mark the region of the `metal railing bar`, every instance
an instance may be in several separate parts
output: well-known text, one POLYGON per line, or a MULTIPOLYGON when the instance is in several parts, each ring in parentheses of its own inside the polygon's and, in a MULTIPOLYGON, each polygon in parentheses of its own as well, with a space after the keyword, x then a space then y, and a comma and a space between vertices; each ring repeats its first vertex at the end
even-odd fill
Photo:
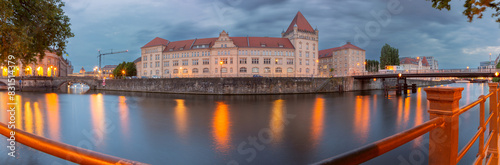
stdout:
POLYGON ((486 164, 486 165, 490 165, 491 163, 491 162, 493 155, 489 154, 486 164))
POLYGON ((478 100, 474 102, 469 104, 462 107, 458 110, 458 115, 460 115, 465 112, 469 110, 477 105, 483 101, 483 99, 487 98, 485 97, 481 99, 478 99, 478 100))
POLYGON ((486 146, 485 149, 484 147, 482 152, 485 153, 488 151, 489 145, 486 144, 490 144, 490 142, 495 132, 496 131, 491 131, 489 135, 485 144, 482 144, 486 146))
POLYGON ((494 117, 493 116, 491 113, 488 118, 485 122, 484 124, 486 125, 489 124, 490 120, 494 117))
POLYGON ((441 117, 437 117, 426 122, 420 125, 378 141, 350 151, 330 158, 328 158, 314 164, 322 164, 334 164, 353 165, 362 163, 381 155, 398 147, 434 129, 443 123, 444 123, 444 119, 441 117))
MULTIPOLYGON (((481 129, 480 127, 474 136, 459 153, 457 158, 457 162, 459 162, 467 152, 472 146, 479 137, 479 134, 480 136, 481 132, 484 132, 484 128, 482 126, 481 129)), ((483 144, 478 144, 481 145, 483 144)))
POLYGON ((78 147, 55 141, 42 137, 17 129, 9 129, 6 124, 0 122, 0 134, 6 137, 11 137, 10 132, 13 131, 15 132, 15 141, 37 150, 60 158, 66 160, 79 164, 116 164, 139 165, 145 165, 145 163, 138 162, 125 159, 85 149, 78 147))

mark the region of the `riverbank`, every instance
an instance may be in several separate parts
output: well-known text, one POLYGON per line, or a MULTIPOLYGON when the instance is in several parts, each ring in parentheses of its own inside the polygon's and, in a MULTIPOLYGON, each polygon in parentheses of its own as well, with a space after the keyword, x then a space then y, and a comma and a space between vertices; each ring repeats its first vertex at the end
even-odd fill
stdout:
MULTIPOLYGON (((350 91, 367 90, 383 89, 384 85, 395 85, 397 79, 366 79, 362 80, 349 77, 319 78, 269 78, 264 77, 260 78, 186 78, 164 79, 129 79, 107 80, 105 86, 98 86, 94 89, 100 90, 119 91, 142 92, 165 93, 188 94, 221 94, 225 95, 240 94, 244 95, 253 94, 295 94, 318 93, 326 93, 350 91)), ((417 84, 417 86, 432 86, 452 83, 449 81, 432 81, 410 79, 406 80, 408 84, 417 84)))

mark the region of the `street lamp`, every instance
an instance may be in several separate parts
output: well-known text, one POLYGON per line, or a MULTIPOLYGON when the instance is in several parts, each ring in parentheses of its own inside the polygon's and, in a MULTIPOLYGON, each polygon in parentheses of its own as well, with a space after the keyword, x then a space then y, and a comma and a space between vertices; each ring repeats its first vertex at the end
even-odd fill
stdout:
POLYGON ((179 72, 182 78, 182 67, 180 67, 179 72))
POLYGON ((122 74, 125 79, 125 70, 122 70, 122 74))
POLYGON ((222 60, 218 63, 220 63, 220 77, 222 77, 222 69, 223 61, 222 60))

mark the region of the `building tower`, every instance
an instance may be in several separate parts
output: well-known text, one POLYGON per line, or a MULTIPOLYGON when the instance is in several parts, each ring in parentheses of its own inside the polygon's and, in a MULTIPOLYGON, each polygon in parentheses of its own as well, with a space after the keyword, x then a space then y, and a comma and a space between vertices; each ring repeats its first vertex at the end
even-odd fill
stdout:
POLYGON ((287 29, 287 30, 282 32, 282 37, 289 39, 295 48, 294 61, 295 69, 294 73, 298 76, 309 76, 318 75, 318 33, 319 33, 318 29, 313 29, 301 12, 299 11, 294 18, 287 29))

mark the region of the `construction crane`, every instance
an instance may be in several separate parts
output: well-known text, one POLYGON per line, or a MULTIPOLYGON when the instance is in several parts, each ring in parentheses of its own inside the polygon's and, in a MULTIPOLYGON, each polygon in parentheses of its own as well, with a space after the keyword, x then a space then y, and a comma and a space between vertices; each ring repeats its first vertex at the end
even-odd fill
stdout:
POLYGON ((127 50, 123 51, 113 52, 112 48, 111 51, 112 52, 106 53, 101 53, 100 49, 99 51, 98 49, 99 55, 98 54, 99 62, 99 66, 98 68, 100 72, 101 69, 101 60, 102 56, 107 55, 122 53, 125 53, 129 51, 127 50))

